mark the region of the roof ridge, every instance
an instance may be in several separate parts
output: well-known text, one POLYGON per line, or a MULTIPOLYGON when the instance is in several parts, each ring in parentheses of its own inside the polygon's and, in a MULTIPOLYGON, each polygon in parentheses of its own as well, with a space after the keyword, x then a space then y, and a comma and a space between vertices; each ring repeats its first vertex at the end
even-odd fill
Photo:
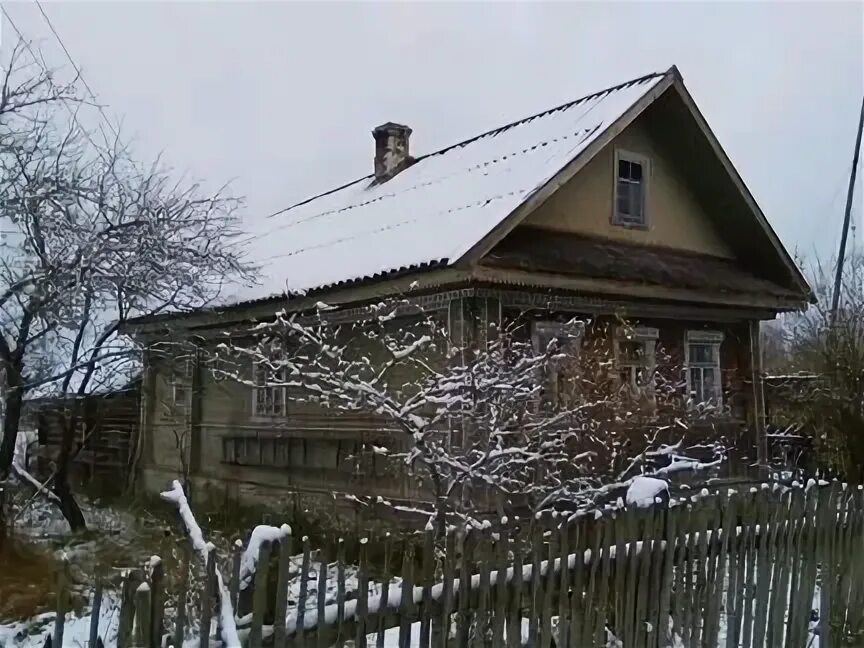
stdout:
MULTIPOLYGON (((520 124, 563 110, 568 109, 578 104, 627 87, 669 74, 678 74, 676 66, 674 66, 665 72, 653 72, 606 88, 542 111, 486 131, 479 134, 429 153, 422 155, 414 159, 414 164, 427 158, 443 154, 453 149, 461 147, 488 136, 502 132, 520 124)), ((368 174, 361 177, 295 203, 272 213, 265 217, 269 219, 287 212, 321 198, 335 193, 365 180, 372 178, 374 174, 368 174)))
POLYGON ((438 150, 415 158, 416 163, 426 158, 445 153, 455 148, 461 147, 488 136, 499 133, 526 122, 560 111, 568 109, 581 103, 624 88, 656 78, 667 75, 669 71, 664 72, 654 72, 606 88, 542 111, 489 130, 438 150))

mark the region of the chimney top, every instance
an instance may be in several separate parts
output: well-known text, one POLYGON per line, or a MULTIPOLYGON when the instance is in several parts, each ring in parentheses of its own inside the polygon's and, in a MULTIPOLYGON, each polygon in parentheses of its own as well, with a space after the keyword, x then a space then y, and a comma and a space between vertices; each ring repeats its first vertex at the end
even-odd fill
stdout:
POLYGON ((385 182, 411 164, 412 160, 409 153, 409 139, 412 132, 411 127, 393 122, 387 122, 373 129, 372 133, 375 140, 375 155, 374 162, 375 182, 380 183, 385 182))

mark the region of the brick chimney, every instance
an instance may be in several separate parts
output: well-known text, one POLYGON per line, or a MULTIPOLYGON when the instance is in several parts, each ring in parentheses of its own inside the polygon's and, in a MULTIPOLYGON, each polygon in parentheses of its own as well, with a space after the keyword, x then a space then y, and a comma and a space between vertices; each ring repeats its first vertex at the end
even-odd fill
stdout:
POLYGON ((375 150, 374 167, 375 179, 377 183, 384 183, 409 165, 412 161, 409 152, 409 139, 412 132, 410 127, 392 122, 388 122, 373 129, 372 133, 375 140, 375 150))

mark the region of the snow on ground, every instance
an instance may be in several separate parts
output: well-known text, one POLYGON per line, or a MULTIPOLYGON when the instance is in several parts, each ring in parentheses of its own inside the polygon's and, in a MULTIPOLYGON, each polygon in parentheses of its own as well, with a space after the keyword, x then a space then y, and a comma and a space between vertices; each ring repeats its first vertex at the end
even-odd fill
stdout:
MULTIPOLYGON (((55 627, 55 615, 51 612, 46 612, 26 621, 6 624, 0 624, 0 648, 43 648, 46 638, 53 635, 55 627)), ((114 592, 105 591, 99 617, 99 634, 107 646, 115 645, 119 618, 119 598, 114 592)), ((64 627, 63 648, 87 648, 92 617, 89 613, 79 616, 68 613, 64 627)))

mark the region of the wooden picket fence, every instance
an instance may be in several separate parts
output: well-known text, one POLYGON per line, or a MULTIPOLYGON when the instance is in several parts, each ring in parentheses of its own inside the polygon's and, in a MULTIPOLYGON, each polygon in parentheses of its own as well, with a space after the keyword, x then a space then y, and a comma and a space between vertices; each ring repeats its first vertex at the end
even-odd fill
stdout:
MULTIPOLYGON (((308 575, 314 559, 329 563, 337 576, 328 593, 328 569, 319 569, 313 581, 303 577, 289 602, 289 586, 297 577, 291 537, 277 543, 261 542, 253 586, 240 590, 238 553, 228 582, 243 645, 287 647, 431 647, 508 646, 595 648, 611 646, 631 647, 706 646, 761 648, 807 647, 818 633, 820 648, 864 644, 864 491, 835 483, 825 486, 753 489, 748 492, 705 495, 644 509, 611 509, 578 516, 542 515, 527 522, 450 531, 441 540, 429 529, 418 539, 385 541, 382 564, 370 565, 368 543, 360 546, 356 588, 349 587, 343 542, 328 556, 303 541, 300 573, 308 575), (370 595, 370 579, 380 584, 370 595), (310 581, 317 586, 317 594, 310 594, 310 581)), ((175 606, 181 613, 163 621, 166 598, 161 564, 145 575, 136 571, 124 581, 117 647, 181 646, 185 628, 184 605, 175 606)), ((210 646, 211 620, 218 618, 215 563, 210 555, 197 623, 201 646, 210 646)), ((54 645, 62 645, 62 622, 55 627, 54 645)), ((89 640, 97 646, 98 625, 94 622, 89 640)), ((181 590, 176 598, 184 602, 188 593, 181 590)), ((93 606, 99 611, 99 589, 93 606)))

